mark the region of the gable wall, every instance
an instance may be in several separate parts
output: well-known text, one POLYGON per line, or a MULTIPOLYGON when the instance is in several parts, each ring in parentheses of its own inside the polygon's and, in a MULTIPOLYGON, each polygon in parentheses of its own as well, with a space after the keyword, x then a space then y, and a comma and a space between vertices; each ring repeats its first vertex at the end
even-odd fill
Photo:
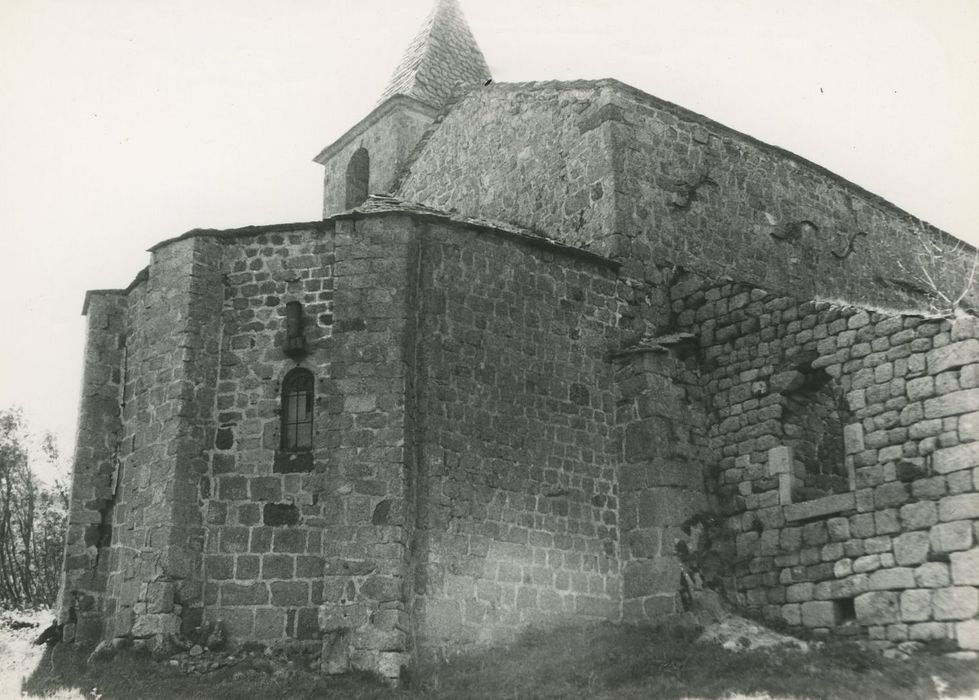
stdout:
POLYGON ((456 210, 467 215, 503 221, 546 233, 559 240, 602 253, 607 251, 606 239, 614 234, 614 183, 608 132, 597 119, 579 125, 577 118, 588 111, 596 98, 593 90, 502 90, 492 86, 475 90, 446 115, 414 160, 397 196, 447 211, 456 210))

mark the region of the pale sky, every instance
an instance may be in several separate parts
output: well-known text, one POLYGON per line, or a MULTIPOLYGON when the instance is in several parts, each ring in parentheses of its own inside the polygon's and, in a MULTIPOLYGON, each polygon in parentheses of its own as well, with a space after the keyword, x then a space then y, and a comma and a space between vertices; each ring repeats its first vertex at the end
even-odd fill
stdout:
MULTIPOLYGON (((35 428, 55 430, 64 452, 72 451, 83 348, 82 302, 85 289, 125 287, 148 261, 147 247, 196 227, 230 228, 245 225, 315 220, 320 216, 321 169, 310 159, 370 111, 432 3, 426 0, 0 0, 0 243, 6 264, 0 287, 6 314, 0 346, 0 406, 23 405, 35 428)), ((972 206, 979 197, 979 3, 974 0, 667 0, 462 0, 463 8, 497 82, 613 77, 814 161, 963 239, 979 245, 979 221, 972 206)))

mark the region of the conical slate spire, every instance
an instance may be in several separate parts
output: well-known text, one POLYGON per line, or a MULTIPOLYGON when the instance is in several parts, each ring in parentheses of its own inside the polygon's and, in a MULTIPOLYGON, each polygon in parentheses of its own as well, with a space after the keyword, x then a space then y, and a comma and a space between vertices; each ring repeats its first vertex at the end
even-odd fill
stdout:
POLYGON ((491 78, 487 64, 466 22, 457 0, 436 0, 434 7, 421 29, 407 49, 382 96, 381 101, 398 94, 409 96, 437 108, 443 107, 448 99, 457 92, 460 85, 481 85, 491 78))

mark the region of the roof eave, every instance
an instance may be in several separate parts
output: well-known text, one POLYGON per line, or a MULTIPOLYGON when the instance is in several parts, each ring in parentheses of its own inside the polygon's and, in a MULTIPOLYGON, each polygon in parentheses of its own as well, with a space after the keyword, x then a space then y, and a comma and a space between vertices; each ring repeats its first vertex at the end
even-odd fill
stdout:
POLYGON ((364 131, 375 124, 395 109, 402 107, 420 114, 428 118, 434 118, 438 111, 436 108, 415 98, 401 94, 396 94, 382 102, 367 115, 335 141, 323 149, 317 156, 313 158, 314 162, 325 165, 336 153, 340 151, 364 131))

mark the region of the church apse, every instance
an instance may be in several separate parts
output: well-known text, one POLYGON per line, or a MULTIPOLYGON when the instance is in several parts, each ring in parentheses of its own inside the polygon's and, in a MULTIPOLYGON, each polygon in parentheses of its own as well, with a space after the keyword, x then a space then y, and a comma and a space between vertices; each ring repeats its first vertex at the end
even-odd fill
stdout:
MULTIPOLYGON (((123 640, 164 656, 204 629, 223 628, 230 642, 300 649, 329 674, 360 668, 393 679, 417 660, 509 640, 528 627, 601 620, 647 623, 690 611, 694 589, 711 586, 733 606, 818 633, 849 636, 881 649, 908 640, 942 640, 963 649, 979 649, 978 599, 979 329, 968 288, 956 313, 938 314, 899 278, 917 235, 959 252, 954 239, 817 166, 613 80, 489 85, 486 65, 454 0, 439 0, 375 109, 315 158, 324 168, 323 220, 188 233, 153 246, 151 264, 124 290, 96 290, 87 295, 88 341, 60 611, 64 641, 123 640), (709 576, 696 548, 717 545, 709 576), (899 311, 874 306, 892 298, 899 311)), ((952 277, 967 269, 967 255, 949 256, 952 277)))

